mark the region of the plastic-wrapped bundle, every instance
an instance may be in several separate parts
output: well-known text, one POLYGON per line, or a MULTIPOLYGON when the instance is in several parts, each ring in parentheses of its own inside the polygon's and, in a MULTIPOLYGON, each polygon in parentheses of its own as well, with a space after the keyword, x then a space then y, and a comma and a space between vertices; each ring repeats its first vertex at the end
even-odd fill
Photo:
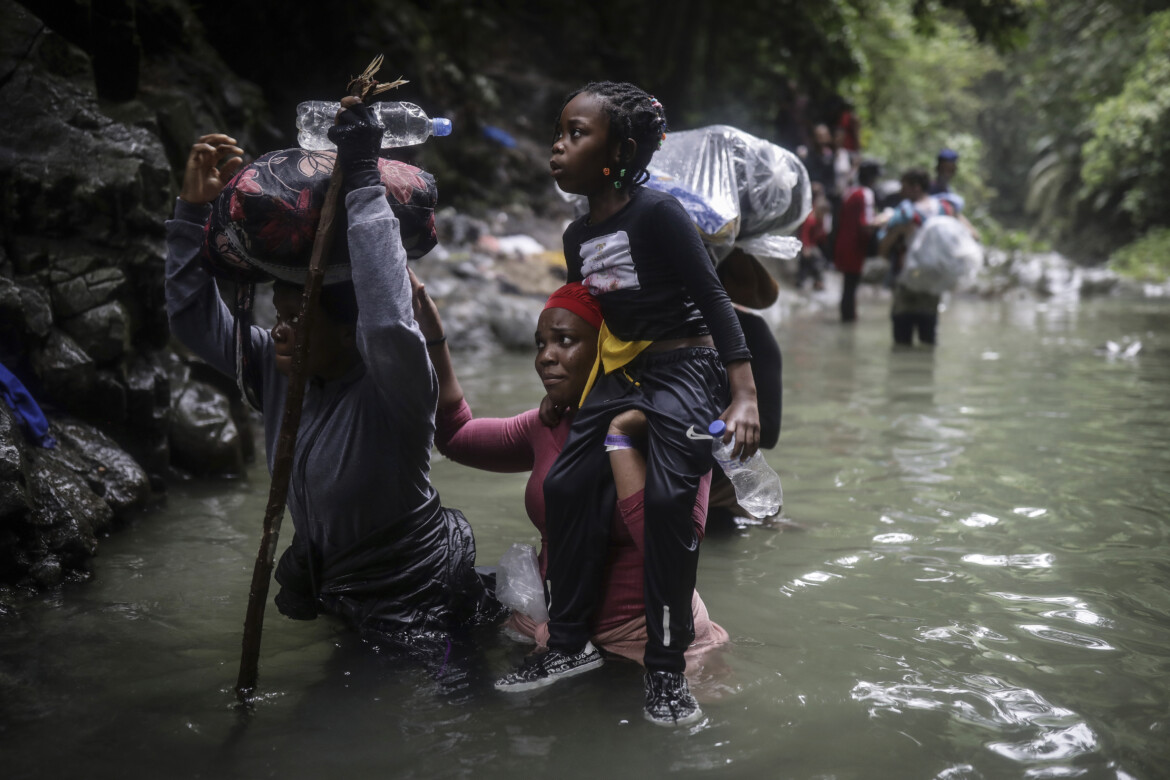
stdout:
POLYGON ((724 258, 735 244, 752 239, 756 252, 791 257, 800 245, 791 240, 772 242, 765 240, 774 237, 780 238, 799 227, 811 209, 811 189, 807 171, 796 155, 772 143, 726 125, 714 125, 693 130, 670 133, 651 163, 647 185, 676 195, 697 225, 705 242, 718 260, 724 258))
POLYGON ((906 254, 904 267, 899 278, 900 283, 911 290, 938 295, 953 288, 968 274, 982 262, 982 249, 964 225, 952 216, 940 215, 928 219, 917 231, 906 254))
MULTIPOLYGON (((291 149, 268 152, 240 169, 212 204, 212 213, 206 226, 202 257, 210 273, 246 284, 280 279, 296 284, 304 283, 322 209, 337 153, 291 149)), ((417 259, 428 252, 438 243, 433 218, 438 195, 433 175, 421 169, 395 160, 379 159, 377 168, 391 209, 400 222, 401 241, 410 258, 417 259)), ((340 199, 337 221, 343 228, 336 231, 332 253, 323 267, 325 285, 350 279, 344 198, 340 199)))
POLYGON ((536 553, 532 546, 516 543, 511 546, 500 559, 496 577, 496 597, 502 604, 528 616, 538 623, 548 620, 547 606, 536 553))
MULTIPOLYGON (((772 143, 726 125, 713 125, 692 130, 668 133, 661 149, 656 152, 651 162, 647 186, 673 194, 679 200, 698 228, 705 244, 717 261, 722 260, 737 246, 754 255, 784 259, 795 257, 800 251, 800 241, 787 235, 795 231, 811 211, 811 187, 807 171, 796 155, 772 143)), ((587 207, 584 197, 565 195, 582 214, 587 207)))

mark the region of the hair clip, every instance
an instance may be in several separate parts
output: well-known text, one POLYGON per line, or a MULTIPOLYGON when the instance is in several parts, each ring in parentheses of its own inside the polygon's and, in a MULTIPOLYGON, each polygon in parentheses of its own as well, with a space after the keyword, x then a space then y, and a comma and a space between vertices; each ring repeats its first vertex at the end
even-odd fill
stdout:
POLYGON ((610 168, 606 167, 603 169, 603 173, 606 177, 610 176, 610 168))
POLYGON ((621 189, 622 185, 621 181, 619 180, 614 182, 614 185, 615 189, 621 189))

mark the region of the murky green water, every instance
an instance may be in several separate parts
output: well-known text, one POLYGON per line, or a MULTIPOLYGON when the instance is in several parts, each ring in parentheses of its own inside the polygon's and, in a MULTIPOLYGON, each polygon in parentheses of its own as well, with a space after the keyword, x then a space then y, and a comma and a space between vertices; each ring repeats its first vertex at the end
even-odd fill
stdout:
MULTIPOLYGON (((1170 770, 1170 302, 1101 301, 1074 305, 960 302, 944 314, 937 351, 893 352, 882 305, 863 305, 861 326, 844 330, 827 315, 786 321, 779 331, 785 358, 785 416, 781 445, 769 458, 785 478, 786 512, 804 531, 754 527, 706 539, 698 581, 712 615, 734 640, 695 683, 708 718, 690 730, 664 730, 642 722, 640 672, 623 662, 535 694, 508 696, 490 690, 490 681, 517 659, 515 647, 494 638, 471 663, 469 683, 448 687, 372 651, 329 622, 294 623, 269 608, 261 665, 262 702, 245 720, 232 707, 246 594, 267 490, 265 480, 174 485, 167 508, 102 543, 95 580, 23 606, 21 620, 1 624, 0 751, 4 777, 353 777, 651 777, 662 776, 821 778, 1160 778, 1170 770), (1097 348, 1130 338, 1144 342, 1139 355, 1126 359, 1097 348)), ((447 504, 465 509, 477 531, 481 563, 491 563, 513 542, 533 539, 521 506, 522 476, 491 476, 440 461, 433 474, 447 504)), ((512 413, 536 401, 538 390, 527 356, 496 356, 462 373, 477 412, 512 413)))

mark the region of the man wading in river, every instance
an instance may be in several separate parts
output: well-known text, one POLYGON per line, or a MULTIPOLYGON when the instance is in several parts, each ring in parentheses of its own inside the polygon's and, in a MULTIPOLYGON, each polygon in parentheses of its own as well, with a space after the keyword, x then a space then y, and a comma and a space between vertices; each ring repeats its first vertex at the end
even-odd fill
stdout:
MULTIPOLYGON (((325 271, 325 283, 304 363, 308 379, 287 502, 296 533, 277 567, 277 607, 294 619, 311 619, 321 612, 336 615, 382 641, 425 654, 446 650, 449 630, 499 611, 474 572, 475 547, 471 529, 460 511, 443 508, 428 478, 438 385, 413 315, 404 241, 418 257, 434 246, 433 210, 435 194, 433 178, 415 167, 378 158, 381 130, 368 106, 349 98, 329 136, 338 145, 337 162, 344 174, 346 236, 339 236, 325 271)), ((241 168, 240 150, 226 134, 204 135, 192 148, 174 218, 167 223, 166 299, 171 328, 177 338, 210 365, 237 378, 263 414, 268 464, 271 472, 286 392, 301 291, 334 154, 294 149, 270 153, 241 168), (273 299, 279 319, 270 332, 232 319, 209 270, 232 276, 239 283, 275 279, 273 299)), ((251 302, 241 298, 245 315, 251 302)))

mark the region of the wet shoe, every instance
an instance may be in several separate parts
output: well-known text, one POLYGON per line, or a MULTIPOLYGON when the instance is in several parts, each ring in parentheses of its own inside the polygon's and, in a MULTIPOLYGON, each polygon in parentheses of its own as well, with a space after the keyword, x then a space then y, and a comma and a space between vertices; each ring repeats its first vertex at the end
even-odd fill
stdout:
POLYGON ((517 670, 497 680, 494 687, 498 690, 508 692, 520 692, 550 685, 559 680, 586 672, 599 667, 603 664, 602 656, 591 642, 587 642, 583 649, 577 653, 567 654, 552 649, 542 654, 529 656, 517 670))
POLYGON ((653 671, 646 674, 645 679, 646 697, 644 711, 644 718, 653 724, 664 726, 686 725, 698 721, 703 715, 695 698, 691 693, 685 676, 681 673, 661 671, 653 671))

